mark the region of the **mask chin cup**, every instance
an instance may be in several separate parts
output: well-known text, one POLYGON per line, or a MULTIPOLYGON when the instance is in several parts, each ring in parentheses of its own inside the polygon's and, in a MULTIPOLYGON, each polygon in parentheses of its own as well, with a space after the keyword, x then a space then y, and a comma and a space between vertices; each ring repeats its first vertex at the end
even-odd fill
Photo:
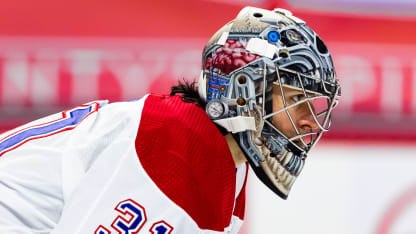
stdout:
MULTIPOLYGON (((248 161, 256 175, 266 186, 276 194, 283 199, 287 199, 290 191, 296 179, 300 174, 304 165, 305 159, 301 156, 303 152, 295 146, 291 146, 291 142, 280 140, 273 140, 275 144, 273 147, 267 141, 271 138, 269 136, 265 144, 261 145, 253 144, 254 141, 248 139, 255 137, 252 131, 247 131, 233 135, 237 142, 246 146, 247 147, 242 147, 244 153, 248 161), (270 152, 274 149, 274 153, 270 152)), ((284 138, 276 135, 276 139, 284 138)))
POLYGON ((273 183, 270 177, 270 176, 267 175, 263 167, 256 167, 252 161, 250 160, 248 160, 251 167, 255 173, 258 178, 271 190, 280 197, 285 200, 287 199, 289 192, 289 191, 278 187, 275 183, 273 183))

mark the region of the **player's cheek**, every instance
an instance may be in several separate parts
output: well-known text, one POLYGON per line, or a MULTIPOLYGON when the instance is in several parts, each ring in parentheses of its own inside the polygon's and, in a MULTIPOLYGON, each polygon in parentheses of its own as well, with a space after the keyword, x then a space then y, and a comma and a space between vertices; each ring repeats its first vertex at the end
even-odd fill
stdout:
POLYGON ((276 128, 283 133, 287 133, 287 129, 285 129, 285 127, 290 125, 290 120, 286 112, 287 111, 283 111, 273 116, 273 122, 276 128))

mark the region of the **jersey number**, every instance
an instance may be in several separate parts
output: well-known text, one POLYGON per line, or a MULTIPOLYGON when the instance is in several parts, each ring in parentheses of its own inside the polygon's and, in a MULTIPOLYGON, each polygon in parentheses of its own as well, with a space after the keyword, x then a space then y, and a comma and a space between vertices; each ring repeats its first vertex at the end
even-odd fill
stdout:
MULTIPOLYGON (((147 219, 145 208, 130 198, 119 203, 115 208, 116 212, 120 213, 114 220, 110 226, 120 234, 131 234, 138 233, 145 223, 147 219)), ((157 222, 153 224, 149 230, 150 234, 170 234, 173 229, 169 224, 162 220, 157 222)), ((111 232, 106 228, 102 224, 96 229, 95 234, 110 234, 111 232)))
POLYGON ((56 134, 64 131, 73 129, 84 119, 89 115, 99 110, 99 103, 94 102, 88 105, 82 105, 67 111, 62 112, 62 117, 58 119, 51 121, 34 125, 18 130, 14 131, 10 134, 0 140, 0 157, 4 154, 17 148, 27 142, 36 139, 42 138, 56 134))

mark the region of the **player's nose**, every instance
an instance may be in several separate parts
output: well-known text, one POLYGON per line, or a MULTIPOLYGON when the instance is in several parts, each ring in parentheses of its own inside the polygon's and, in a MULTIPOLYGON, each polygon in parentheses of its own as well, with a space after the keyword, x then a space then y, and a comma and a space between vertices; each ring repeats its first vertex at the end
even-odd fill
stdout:
POLYGON ((318 128, 318 125, 314 118, 312 112, 308 109, 310 108, 303 108, 305 109, 301 112, 297 121, 298 128, 299 128, 305 131, 310 130, 312 130, 318 128))

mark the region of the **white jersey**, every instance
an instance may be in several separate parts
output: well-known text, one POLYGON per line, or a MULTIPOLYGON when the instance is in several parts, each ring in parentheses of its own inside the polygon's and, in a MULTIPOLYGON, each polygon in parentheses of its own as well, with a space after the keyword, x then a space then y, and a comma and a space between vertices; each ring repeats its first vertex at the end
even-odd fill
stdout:
POLYGON ((185 103, 178 97, 148 95, 137 101, 108 104, 102 101, 91 103, 35 121, 0 135, 0 233, 54 233, 59 234, 94 233, 98 234, 117 233, 190 234, 201 233, 237 233, 242 223, 245 199, 244 192, 247 170, 247 164, 243 164, 236 170, 225 140, 206 115, 202 109, 193 104, 185 103))

